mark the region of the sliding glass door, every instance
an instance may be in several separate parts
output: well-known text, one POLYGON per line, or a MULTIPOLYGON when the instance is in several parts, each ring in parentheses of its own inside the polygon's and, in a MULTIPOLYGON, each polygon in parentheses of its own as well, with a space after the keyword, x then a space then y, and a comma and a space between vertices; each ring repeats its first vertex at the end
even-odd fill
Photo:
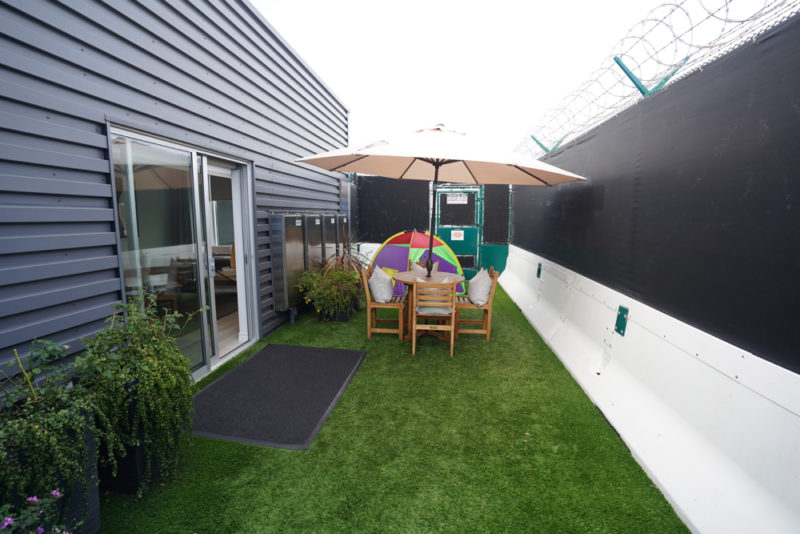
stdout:
POLYGON ((203 193, 203 236, 206 246, 208 273, 208 321, 212 326, 212 364, 245 342, 249 339, 246 310, 245 272, 246 256, 244 252, 244 233, 241 202, 236 201, 241 197, 241 167, 227 161, 201 155, 198 162, 198 187, 203 193))
POLYGON ((184 314, 189 319, 179 335, 178 344, 191 363, 193 370, 212 365, 251 337, 250 318, 246 288, 249 247, 246 232, 245 171, 240 163, 198 153, 187 147, 119 133, 112 135, 112 153, 119 219, 118 223, 126 294, 130 296, 143 291, 155 295, 159 307, 184 314))

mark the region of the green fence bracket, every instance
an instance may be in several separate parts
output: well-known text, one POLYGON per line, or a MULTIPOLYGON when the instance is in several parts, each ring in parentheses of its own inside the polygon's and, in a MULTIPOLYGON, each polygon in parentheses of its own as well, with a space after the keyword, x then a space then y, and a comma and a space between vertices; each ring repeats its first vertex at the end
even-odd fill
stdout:
POLYGON ((539 141, 535 136, 531 134, 530 137, 536 142, 538 146, 548 154, 551 152, 556 150, 560 145, 563 141, 565 139, 563 138, 556 143, 553 147, 548 149, 548 148, 539 141))
POLYGON ((542 265, 543 264, 539 263, 537 269, 537 275, 536 273, 537 278, 541 278, 542 265))
POLYGON ((628 308, 623 306, 619 306, 616 321, 615 328, 615 332, 624 337, 626 331, 629 312, 628 308))
POLYGON ((636 75, 631 72, 620 58, 614 55, 613 59, 643 96, 648 96, 656 92, 665 86, 666 84, 688 60, 690 56, 687 56, 674 68, 672 72, 665 77, 655 86, 651 89, 647 89, 638 78, 636 75))

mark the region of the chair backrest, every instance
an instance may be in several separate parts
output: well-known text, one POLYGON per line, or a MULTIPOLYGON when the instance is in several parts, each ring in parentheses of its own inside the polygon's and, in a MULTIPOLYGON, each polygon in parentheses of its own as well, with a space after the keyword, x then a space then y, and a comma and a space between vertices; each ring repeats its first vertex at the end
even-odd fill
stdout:
POLYGON ((364 289, 367 303, 373 302, 370 291, 369 284, 369 279, 372 274, 372 269, 371 265, 363 269, 360 269, 360 275, 362 280, 362 284, 364 289))
POLYGON ((489 275, 492 280, 491 290, 489 296, 487 303, 490 307, 492 305, 493 299, 499 276, 499 271, 495 271, 493 265, 489 271, 489 275))
POLYGON ((182 285, 195 280, 196 276, 196 261, 188 259, 171 258, 168 270, 168 281, 173 284, 182 285))
POLYGON ((432 283, 416 281, 414 284, 414 299, 413 308, 417 314, 428 315, 449 315, 454 314, 457 282, 437 283, 432 283))

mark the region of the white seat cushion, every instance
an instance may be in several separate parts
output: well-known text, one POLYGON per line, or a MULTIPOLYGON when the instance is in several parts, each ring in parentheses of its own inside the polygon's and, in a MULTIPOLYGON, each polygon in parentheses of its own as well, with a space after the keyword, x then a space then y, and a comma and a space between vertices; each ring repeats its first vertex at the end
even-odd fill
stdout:
POLYGON ((373 272, 368 281, 370 291, 375 302, 386 303, 391 301, 393 294, 393 283, 391 277, 381 268, 375 265, 373 272))
POLYGON ((468 292, 468 298, 475 306, 484 306, 488 301, 492 285, 492 280, 488 273, 485 269, 481 268, 479 272, 469 281, 468 292))
POLYGON ((425 306, 418 306, 416 310, 417 314, 424 315, 450 315, 452 311, 450 307, 446 308, 439 307, 425 306))
MULTIPOLYGON (((427 274, 427 268, 424 266, 418 265, 417 262, 411 262, 411 272, 423 272, 427 274)), ((439 261, 435 261, 432 266, 431 272, 438 272, 439 268, 439 261)))

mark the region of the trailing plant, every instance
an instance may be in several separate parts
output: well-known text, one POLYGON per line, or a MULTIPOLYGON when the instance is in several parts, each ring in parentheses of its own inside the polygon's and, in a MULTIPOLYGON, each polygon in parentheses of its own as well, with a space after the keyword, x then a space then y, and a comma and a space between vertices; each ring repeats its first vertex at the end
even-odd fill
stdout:
POLYGON ((351 269, 343 270, 338 268, 318 271, 306 271, 302 273, 298 281, 298 287, 306 303, 312 304, 320 317, 337 318, 350 312, 360 293, 360 278, 357 271, 351 269))
POLYGON ((10 533, 40 533, 73 534, 62 524, 58 525, 59 507, 63 494, 58 488, 40 496, 32 495, 27 497, 22 504, 16 506, 9 503, 0 506, 0 529, 10 533))
POLYGON ((116 475, 117 459, 123 456, 126 447, 143 446, 145 454, 144 475, 137 492, 139 496, 149 486, 154 465, 165 475, 169 474, 177 461, 180 448, 190 436, 192 425, 192 379, 188 361, 176 344, 176 335, 180 329, 178 322, 184 315, 174 312, 159 312, 154 295, 140 295, 133 298, 108 319, 106 328, 91 338, 83 340, 86 348, 84 354, 76 359, 75 370, 92 394, 94 404, 106 417, 98 423, 112 439, 108 440, 109 454, 100 459, 116 475))
MULTIPOLYGON (((3 520, 6 529, 24 529, 30 523, 31 530, 60 521, 63 510, 53 503, 62 496, 61 487, 68 496, 78 487, 87 493, 87 458, 94 456, 95 451, 88 450, 86 435, 92 433, 101 440, 104 436, 95 425, 93 404, 84 386, 72 384, 69 367, 64 364, 65 347, 50 341, 34 341, 28 355, 21 357, 17 351, 13 351, 14 359, 3 366, 7 369, 17 366, 17 373, 0 369, 3 375, 0 385, 3 395, 0 407, 0 503, 4 503, 3 520), (38 524, 29 512, 35 507, 42 517, 38 524)), ((93 477, 94 470, 89 466, 93 477)))

